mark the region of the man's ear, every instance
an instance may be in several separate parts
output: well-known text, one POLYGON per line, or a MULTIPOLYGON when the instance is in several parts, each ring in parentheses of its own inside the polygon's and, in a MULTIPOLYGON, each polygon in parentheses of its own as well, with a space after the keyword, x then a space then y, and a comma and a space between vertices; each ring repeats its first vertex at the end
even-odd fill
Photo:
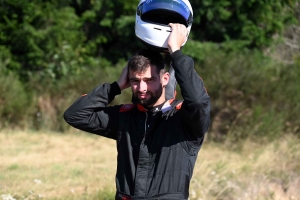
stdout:
POLYGON ((169 74, 169 80, 167 86, 165 88, 165 96, 167 100, 174 99, 176 95, 176 86, 177 84, 175 76, 175 72, 172 66, 173 65, 170 65, 169 74))
POLYGON ((166 86, 168 83, 170 78, 170 74, 167 72, 163 74, 162 79, 162 83, 163 87, 167 87, 166 86))

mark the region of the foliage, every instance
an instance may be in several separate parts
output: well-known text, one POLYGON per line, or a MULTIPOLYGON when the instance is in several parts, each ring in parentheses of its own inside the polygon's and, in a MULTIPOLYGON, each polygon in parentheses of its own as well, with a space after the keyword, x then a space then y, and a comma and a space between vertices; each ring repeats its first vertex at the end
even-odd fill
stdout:
MULTIPOLYGON (((135 12, 139 0, 116 1, 100 1, 66 0, 68 1, 49 0, 41 1, 37 0, 29 1, 2 0, 0 4, 0 119, 1 125, 65 131, 70 128, 62 119, 63 112, 78 96, 89 91, 98 84, 116 80, 127 59, 137 50, 142 47, 134 35, 135 12)), ((295 0, 278 0, 274 1, 254 0, 250 1, 242 0, 205 0, 201 1, 191 0, 194 12, 194 21, 189 40, 182 50, 188 55, 194 58, 197 70, 204 80, 212 100, 212 118, 211 137, 219 141, 229 136, 233 141, 251 136, 273 136, 284 131, 298 133, 300 124, 297 122, 300 98, 298 94, 300 89, 299 56, 294 50, 290 64, 282 64, 277 60, 264 57, 262 53, 273 47, 287 25, 294 23, 299 14, 299 3, 295 0), (218 119, 222 122, 218 126, 218 119)), ((115 99, 114 104, 130 102, 131 91, 127 90, 115 99)), ((292 47, 299 47, 293 43, 292 47)))
POLYGON ((1 93, 0 100, 0 128, 11 126, 13 124, 16 126, 23 126, 30 109, 32 106, 33 102, 29 92, 26 92, 23 84, 18 80, 17 75, 7 70, 5 66, 5 62, 0 60, 0 95, 1 93))
POLYGON ((227 53, 214 47, 213 51, 203 55, 205 58, 200 65, 196 65, 197 70, 204 80, 213 104, 212 111, 212 120, 211 133, 210 137, 216 140, 223 140, 229 136, 235 141, 241 139, 250 138, 254 139, 255 137, 268 139, 277 137, 284 132, 288 132, 299 133, 300 124, 298 119, 300 106, 300 95, 298 95, 300 88, 300 69, 299 64, 287 65, 278 63, 267 57, 263 56, 260 52, 244 51, 227 53))
POLYGON ((115 63, 120 58, 127 58, 131 56, 133 51, 134 51, 141 46, 137 42, 134 32, 135 14, 136 7, 139 1, 140 0, 134 0, 122 1, 119 0, 115 1, 73 1, 72 5, 76 10, 77 15, 80 16, 83 23, 83 27, 86 37, 87 35, 86 46, 93 54, 93 56, 99 56, 104 57, 115 63))
MULTIPOLYGON (((30 74, 34 73, 57 80, 64 76, 81 73, 82 69, 91 66, 98 57, 103 57, 116 64, 119 59, 127 59, 138 49, 142 47, 134 35, 135 11, 139 0, 94 1, 72 0, 63 1, 53 0, 41 1, 37 0, 29 1, 20 1, 2 0, 0 6, 0 45, 6 48, 11 58, 8 64, 8 69, 17 72, 23 81, 27 81, 30 74)), ((274 35, 280 34, 284 27, 295 19, 294 12, 294 7, 297 0, 279 0, 273 1, 255 0, 251 1, 241 0, 237 1, 229 0, 220 0, 216 1, 210 0, 199 1, 191 0, 194 12, 194 21, 190 38, 196 41, 208 41, 221 44, 227 49, 246 48, 261 48, 270 45, 274 40, 274 35)))
MULTIPOLYGON (((35 113, 34 118, 27 119, 34 121, 32 128, 37 129, 42 129, 53 130, 62 132, 67 130, 71 127, 63 121, 62 117, 65 110, 78 98, 83 94, 90 92, 96 86, 104 82, 111 82, 116 81, 125 64, 125 60, 121 61, 112 68, 111 65, 106 59, 99 59, 95 66, 87 68, 81 71, 81 73, 76 75, 63 77, 58 81, 53 82, 51 78, 47 78, 34 75, 30 76, 30 81, 25 85, 36 93, 37 99, 33 113, 35 113)), ((130 90, 122 92, 122 97, 116 97, 114 104, 119 103, 124 103, 123 99, 130 99, 131 95, 130 90)))
POLYGON ((82 25, 78 17, 74 12, 74 8, 67 7, 68 1, 62 2, 53 0, 40 2, 42 1, 30 1, 32 2, 22 1, 3 1, 0 10, 1 16, 0 20, 1 26, 1 44, 6 46, 9 49, 12 56, 12 61, 8 66, 10 69, 20 73, 22 79, 26 78, 27 73, 38 73, 41 75, 56 78, 66 75, 70 72, 78 70, 73 67, 86 61, 82 58, 84 49, 82 46, 85 39, 84 33, 80 30, 82 25))
POLYGON ((220 43, 235 41, 236 45, 243 47, 254 48, 260 48, 268 46, 274 42, 273 36, 276 34, 281 34, 287 24, 295 23, 295 6, 297 1, 283 0, 270 1, 262 0, 205 0, 201 1, 191 0, 190 1, 194 9, 194 16, 193 31, 194 29, 193 39, 203 41, 208 41, 220 43))

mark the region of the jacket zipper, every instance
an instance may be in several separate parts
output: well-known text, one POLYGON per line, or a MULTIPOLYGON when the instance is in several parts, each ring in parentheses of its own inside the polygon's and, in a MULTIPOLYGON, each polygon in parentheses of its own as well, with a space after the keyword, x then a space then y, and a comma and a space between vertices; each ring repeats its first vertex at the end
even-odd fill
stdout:
POLYGON ((140 144, 144 147, 145 146, 145 142, 147 131, 147 123, 148 115, 145 111, 146 116, 145 123, 145 128, 143 138, 141 143, 143 144, 140 144))
POLYGON ((148 116, 147 112, 145 112, 146 116, 145 123, 145 129, 144 138, 146 136, 147 132, 147 122, 148 116))

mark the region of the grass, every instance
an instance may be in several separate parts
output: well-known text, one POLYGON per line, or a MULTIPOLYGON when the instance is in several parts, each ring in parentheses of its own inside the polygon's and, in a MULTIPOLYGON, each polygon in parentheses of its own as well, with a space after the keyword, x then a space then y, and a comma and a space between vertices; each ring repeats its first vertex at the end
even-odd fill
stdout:
POLYGON ((191 187, 191 190, 195 197, 190 199, 223 199, 232 199, 253 200, 251 199, 264 200, 268 199, 277 200, 296 200, 300 199, 300 151, 299 141, 292 136, 287 136, 271 143, 263 145, 254 144, 248 141, 244 142, 242 149, 238 151, 232 151, 225 147, 219 144, 206 144, 200 152, 191 187))
MULTIPOLYGON (((114 199, 115 187, 114 179, 116 167, 116 158, 115 141, 77 131, 65 134, 46 132, 0 131, 0 200, 13 199, 54 199, 58 200, 73 199, 92 199, 107 200, 114 199)), ((236 151, 224 144, 207 142, 203 146, 199 154, 190 188, 190 200, 248 200, 252 199, 263 200, 267 199, 274 200, 300 200, 300 150, 299 139, 294 136, 287 135, 279 140, 261 145, 247 141, 236 151)))
POLYGON ((33 198, 38 199, 41 197, 48 199, 83 199, 83 197, 89 199, 102 190, 108 188, 112 188, 110 193, 114 194, 114 177, 116 166, 116 154, 114 141, 101 138, 93 135, 81 133, 67 134, 24 132, 2 132, 0 135, 1 144, 0 149, 0 175, 0 194, 9 194, 18 199, 26 198, 33 198))

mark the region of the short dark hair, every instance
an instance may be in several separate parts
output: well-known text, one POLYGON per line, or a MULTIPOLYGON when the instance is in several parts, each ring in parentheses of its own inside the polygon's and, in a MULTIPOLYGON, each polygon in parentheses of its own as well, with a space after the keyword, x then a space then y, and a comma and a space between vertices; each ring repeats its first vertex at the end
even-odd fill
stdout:
POLYGON ((150 49, 142 49, 128 61, 128 70, 130 70, 134 72, 145 72, 149 66, 149 65, 152 66, 152 65, 156 66, 157 73, 160 74, 162 71, 164 74, 165 70, 165 67, 163 58, 161 54, 157 51, 150 49))

